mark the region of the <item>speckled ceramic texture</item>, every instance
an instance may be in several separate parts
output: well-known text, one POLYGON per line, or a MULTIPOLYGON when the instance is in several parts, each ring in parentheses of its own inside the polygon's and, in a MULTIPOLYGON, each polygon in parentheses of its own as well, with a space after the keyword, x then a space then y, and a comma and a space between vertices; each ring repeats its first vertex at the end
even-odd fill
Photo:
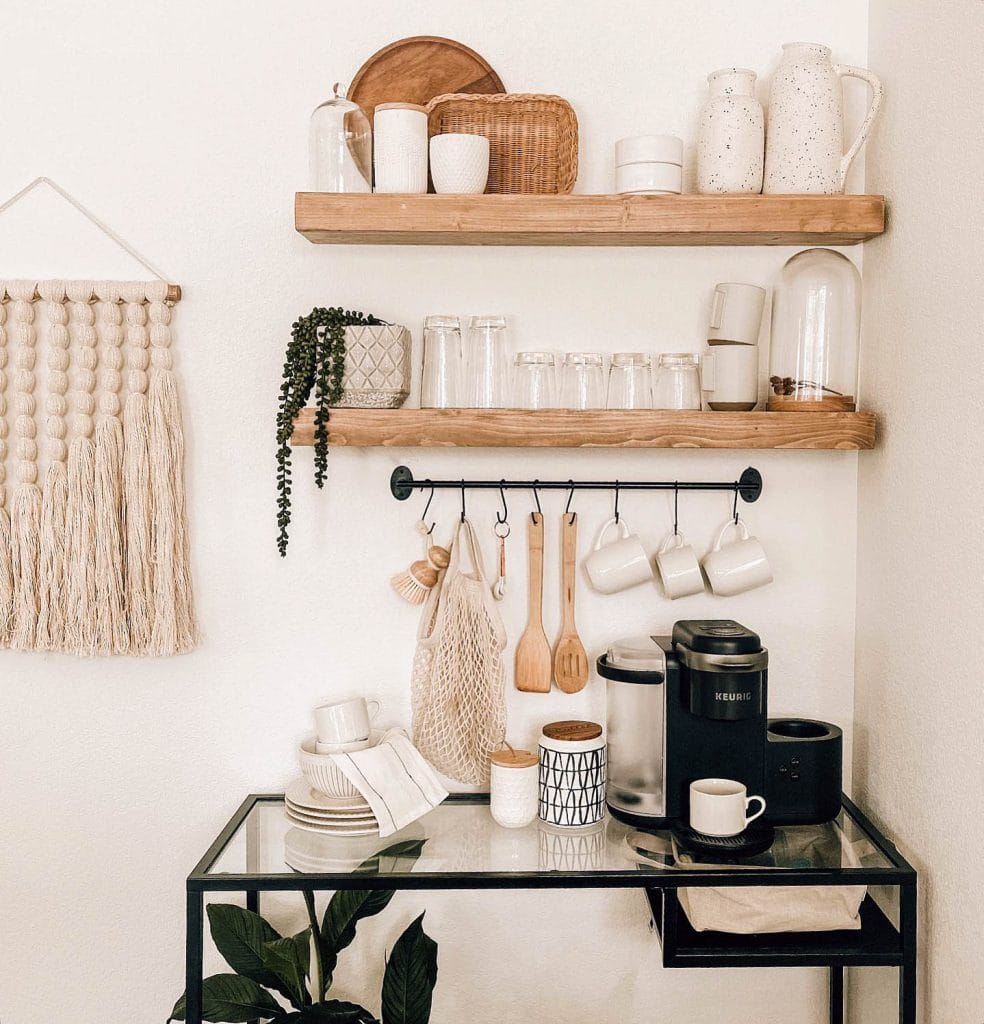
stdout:
POLYGON ((765 121, 763 109, 754 96, 755 72, 744 69, 733 68, 716 71, 707 77, 711 93, 700 113, 697 142, 697 171, 698 193, 758 193, 762 191, 765 141, 765 121))
POLYGON ((783 56, 772 83, 768 116, 764 186, 765 193, 799 193, 832 194, 843 192, 848 169, 865 140, 880 106, 883 90, 880 81, 866 69, 832 64, 830 48, 818 44, 788 43, 783 46, 783 56), (856 138, 848 151, 844 152, 843 100, 841 79, 845 76, 861 78, 872 88, 872 102, 856 138))

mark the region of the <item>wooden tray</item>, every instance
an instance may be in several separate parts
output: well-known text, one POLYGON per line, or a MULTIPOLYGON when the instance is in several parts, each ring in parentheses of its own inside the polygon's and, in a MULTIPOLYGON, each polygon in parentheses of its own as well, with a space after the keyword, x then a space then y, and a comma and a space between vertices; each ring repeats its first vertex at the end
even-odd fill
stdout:
POLYGON ((468 93, 491 94, 505 92, 502 81, 486 60, 462 43, 442 37, 418 36, 399 40, 381 49, 367 60, 355 75, 347 92, 348 99, 359 104, 372 122, 375 106, 390 102, 410 102, 426 106, 433 97, 447 93, 468 93))

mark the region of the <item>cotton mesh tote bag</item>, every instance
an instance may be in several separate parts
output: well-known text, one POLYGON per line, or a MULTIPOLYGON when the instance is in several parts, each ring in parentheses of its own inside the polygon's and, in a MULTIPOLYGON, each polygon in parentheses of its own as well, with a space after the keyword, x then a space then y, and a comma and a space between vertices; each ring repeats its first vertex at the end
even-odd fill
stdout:
POLYGON ((449 565, 430 594, 422 612, 412 674, 412 724, 415 744, 426 759, 442 774, 461 783, 480 785, 488 783, 490 754, 501 747, 505 736, 504 649, 507 638, 486 577, 481 552, 471 523, 465 519, 456 528, 449 565), (469 572, 462 566, 466 558, 472 563, 469 572))

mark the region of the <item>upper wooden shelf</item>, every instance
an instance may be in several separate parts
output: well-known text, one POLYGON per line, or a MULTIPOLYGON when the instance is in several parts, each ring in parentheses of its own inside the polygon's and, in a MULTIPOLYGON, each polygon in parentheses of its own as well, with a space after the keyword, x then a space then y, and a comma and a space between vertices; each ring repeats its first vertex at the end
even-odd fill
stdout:
POLYGON ((879 195, 735 195, 626 196, 610 195, 480 195, 476 196, 309 193, 303 191, 295 196, 295 228, 312 242, 335 244, 525 245, 606 245, 610 246, 854 244, 884 232, 885 198, 879 195))
MULTIPOLYGON (((874 413, 616 411, 433 409, 372 410, 368 409, 332 409, 329 422, 329 443, 334 446, 369 447, 531 447, 584 448, 599 447, 642 448, 798 449, 858 450, 874 448, 876 424, 874 413)), ((314 409, 304 409, 296 421, 292 444, 313 445, 314 409)))

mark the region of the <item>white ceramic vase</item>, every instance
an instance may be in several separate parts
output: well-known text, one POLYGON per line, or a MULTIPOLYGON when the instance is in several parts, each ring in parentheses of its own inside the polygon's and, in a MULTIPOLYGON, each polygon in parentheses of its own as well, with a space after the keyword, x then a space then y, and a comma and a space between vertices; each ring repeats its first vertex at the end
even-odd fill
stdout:
POLYGON ((700 113, 697 143, 697 167, 698 193, 758 193, 762 191, 765 138, 765 121, 763 109, 754 95, 755 72, 736 67, 714 71, 707 78, 711 92, 700 113))
POLYGON ((783 45, 783 56, 772 83, 768 116, 764 186, 765 193, 797 193, 834 194, 843 192, 849 167, 866 139, 881 104, 884 89, 878 78, 866 69, 834 64, 828 46, 796 42, 783 45), (872 100, 857 136, 845 153, 844 144, 842 78, 846 76, 861 78, 872 88, 872 100))

